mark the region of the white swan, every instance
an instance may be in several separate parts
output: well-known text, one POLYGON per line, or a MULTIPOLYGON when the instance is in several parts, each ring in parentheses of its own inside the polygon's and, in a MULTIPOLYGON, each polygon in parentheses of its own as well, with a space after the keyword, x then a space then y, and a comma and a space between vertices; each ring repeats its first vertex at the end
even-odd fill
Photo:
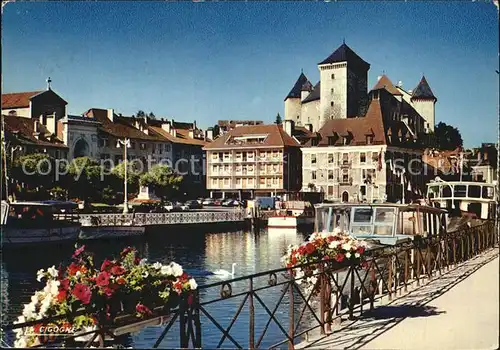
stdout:
POLYGON ((232 263, 232 270, 233 271, 229 272, 226 270, 221 269, 213 271, 213 274, 217 276, 226 277, 234 277, 236 263, 232 263))

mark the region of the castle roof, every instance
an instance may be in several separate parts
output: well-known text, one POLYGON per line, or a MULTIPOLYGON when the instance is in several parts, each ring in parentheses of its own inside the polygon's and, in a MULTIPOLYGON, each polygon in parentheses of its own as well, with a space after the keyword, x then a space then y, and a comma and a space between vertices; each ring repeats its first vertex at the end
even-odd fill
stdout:
POLYGON ((413 90, 412 97, 412 99, 426 99, 437 100, 437 99, 434 95, 427 81, 426 80, 425 76, 422 76, 422 78, 419 83, 417 87, 413 90))
POLYGON ((52 90, 43 90, 41 91, 23 92, 2 94, 2 109, 26 108, 30 106, 30 101, 35 97, 42 95, 42 94, 51 96, 59 99, 62 103, 67 104, 67 102, 58 95, 52 90))
POLYGON ((318 82, 313 88, 311 92, 302 102, 303 103, 311 102, 312 101, 319 100, 320 98, 320 82, 318 82))
POLYGON ((285 101, 289 98, 300 98, 301 96, 301 92, 304 85, 308 86, 307 85, 307 83, 312 86, 312 85, 307 78, 302 72, 299 77, 287 96, 286 95, 285 101))
POLYGON ((335 63, 340 62, 345 62, 355 64, 367 69, 371 66, 359 56, 349 47, 344 43, 340 47, 324 60, 317 65, 319 65, 335 63))
POLYGON ((388 77, 384 74, 380 78, 372 89, 373 90, 385 89, 386 90, 393 95, 402 95, 402 93, 396 88, 388 77))

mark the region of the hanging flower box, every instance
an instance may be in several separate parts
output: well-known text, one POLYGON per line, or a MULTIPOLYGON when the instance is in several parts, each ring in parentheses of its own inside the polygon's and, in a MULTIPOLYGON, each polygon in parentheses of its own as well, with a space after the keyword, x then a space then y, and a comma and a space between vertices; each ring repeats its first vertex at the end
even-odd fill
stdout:
POLYGON ((56 337, 65 336, 61 329, 67 332, 69 336, 82 335, 73 339, 68 339, 68 344, 91 341, 94 334, 84 335, 85 332, 104 326, 116 336, 137 331, 149 325, 164 323, 169 317, 169 311, 178 306, 182 296, 187 296, 197 288, 196 281, 188 276, 179 265, 173 262, 167 265, 159 263, 149 264, 146 259, 140 259, 135 249, 129 247, 123 250, 117 259, 107 259, 99 266, 95 265, 92 257, 83 246, 74 252, 71 263, 67 266, 52 267, 47 270, 39 270, 37 274, 38 281, 46 280, 45 289, 36 292, 31 298, 31 303, 25 305, 23 312, 15 323, 22 323, 40 319, 40 324, 14 329, 16 336, 15 347, 28 347, 53 342, 56 337), (43 320, 55 316, 64 316, 64 318, 49 322, 43 320))

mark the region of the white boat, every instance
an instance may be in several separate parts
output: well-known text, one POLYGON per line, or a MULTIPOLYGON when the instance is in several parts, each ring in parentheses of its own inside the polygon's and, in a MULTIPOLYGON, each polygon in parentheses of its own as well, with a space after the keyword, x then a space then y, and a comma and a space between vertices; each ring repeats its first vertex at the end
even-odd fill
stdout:
POLYGON ((282 229, 295 229, 297 226, 297 217, 293 216, 281 215, 282 216, 277 215, 279 216, 275 216, 269 217, 268 222, 268 228, 275 229, 279 228, 282 229))
MULTIPOLYGON (((20 245, 38 243, 60 242, 65 241, 77 241, 81 225, 78 221, 61 220, 54 218, 55 211, 62 210, 53 202, 49 203, 39 202, 17 202, 9 203, 3 200, 1 203, 1 237, 2 245, 20 245)), ((70 204, 64 204, 65 208, 70 204)))

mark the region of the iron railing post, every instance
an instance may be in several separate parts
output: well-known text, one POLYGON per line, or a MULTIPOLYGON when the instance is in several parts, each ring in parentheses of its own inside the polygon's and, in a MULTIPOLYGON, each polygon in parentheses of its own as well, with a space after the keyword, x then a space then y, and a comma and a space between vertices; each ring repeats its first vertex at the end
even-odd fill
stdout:
POLYGON ((350 279, 351 277, 350 284, 350 289, 349 312, 349 320, 354 320, 354 313, 353 315, 354 307, 354 292, 355 294, 354 287, 354 265, 352 264, 350 264, 350 279))
POLYGON ((409 290, 407 288, 408 276, 408 258, 409 252, 407 249, 405 252, 404 269, 404 291, 405 293, 409 290))
POLYGON ((255 313, 253 299, 253 278, 250 278, 249 285, 250 289, 249 294, 249 318, 250 316, 249 325, 249 349, 254 349, 255 345, 255 313))
POLYGON ((293 291, 294 277, 291 269, 289 272, 290 273, 289 294, 289 335, 290 339, 288 342, 288 348, 289 350, 293 350, 294 348, 294 327, 295 323, 294 312, 294 296, 293 291))
POLYGON ((195 315, 195 334, 196 338, 194 342, 194 344, 195 348, 200 349, 202 348, 202 332, 201 327, 200 312, 199 305, 200 301, 199 290, 196 290, 196 292, 194 300, 194 306, 193 304, 195 315))
POLYGON ((323 264, 320 264, 319 267, 320 274, 319 275, 320 297, 320 317, 321 325, 320 334, 323 335, 325 334, 325 320, 326 300, 326 296, 325 273, 323 264))

